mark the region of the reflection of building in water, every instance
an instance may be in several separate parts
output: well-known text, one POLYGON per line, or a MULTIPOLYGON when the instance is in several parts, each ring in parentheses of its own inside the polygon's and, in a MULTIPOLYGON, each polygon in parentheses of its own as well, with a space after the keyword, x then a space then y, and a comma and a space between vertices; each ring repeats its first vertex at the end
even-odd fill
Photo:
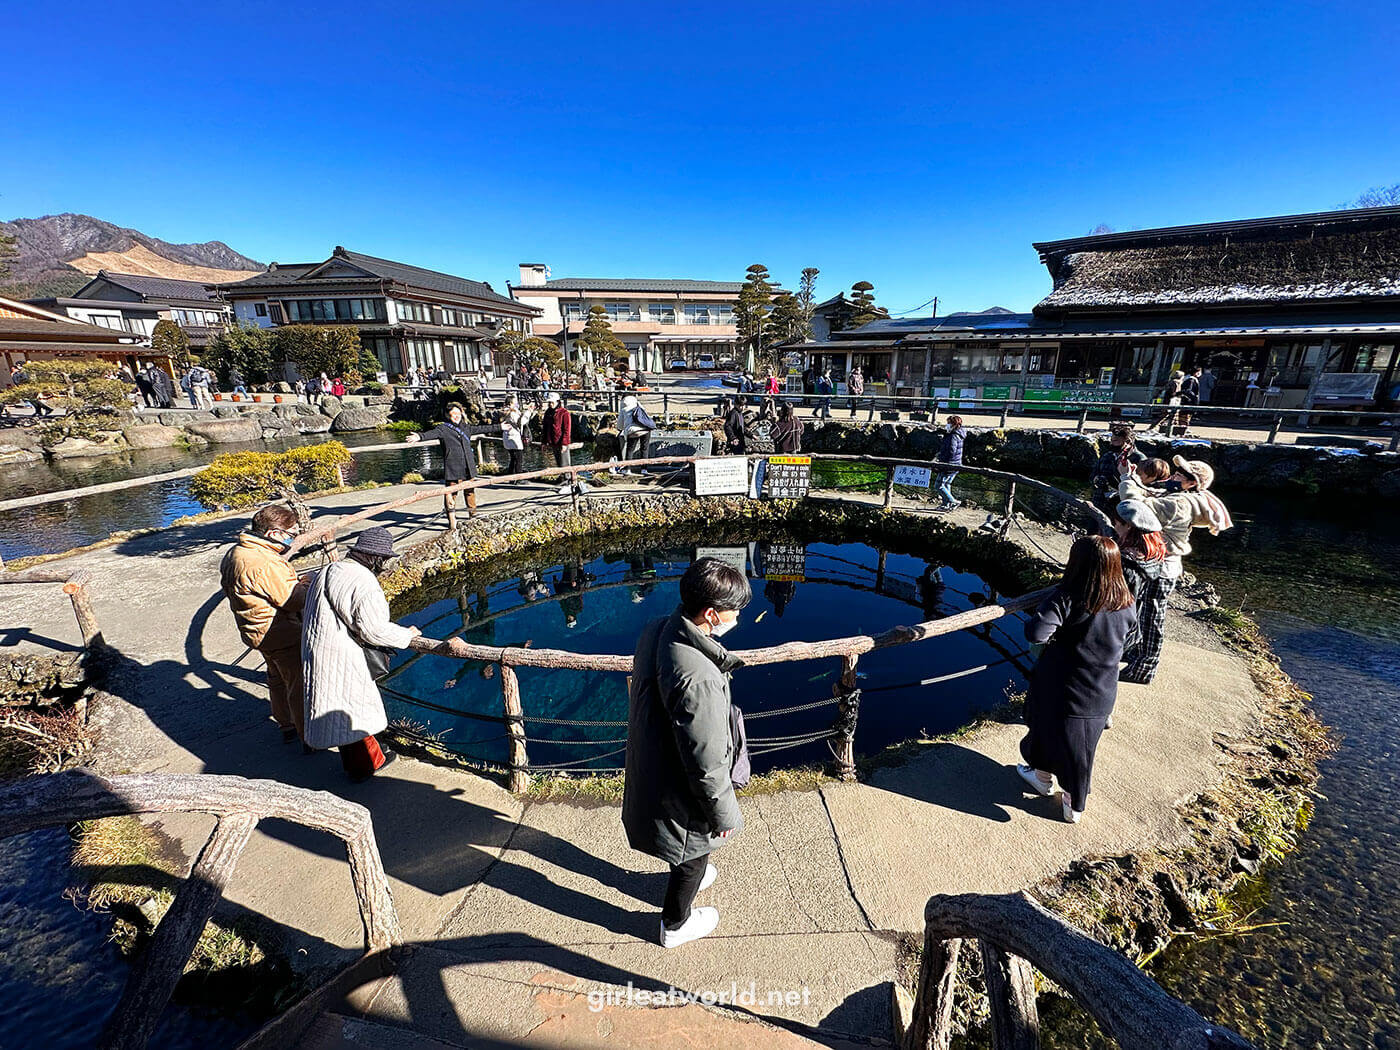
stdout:
POLYGON ((772 604, 776 616, 781 619, 789 603, 795 598, 796 582, 792 581, 769 580, 765 586, 764 591, 765 598, 772 604))

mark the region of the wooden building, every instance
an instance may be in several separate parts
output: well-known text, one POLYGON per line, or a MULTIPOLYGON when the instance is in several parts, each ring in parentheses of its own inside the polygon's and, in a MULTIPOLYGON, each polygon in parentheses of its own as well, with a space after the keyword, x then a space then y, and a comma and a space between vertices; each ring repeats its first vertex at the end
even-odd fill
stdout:
POLYGON ((358 331, 362 345, 373 353, 386 373, 399 376, 415 366, 432 372, 475 373, 492 369, 491 342, 505 329, 528 333, 539 309, 495 292, 489 284, 354 252, 337 245, 330 258, 318 263, 272 264, 267 272, 243 281, 210 286, 231 305, 237 322, 267 328, 286 324, 353 325, 358 331))
POLYGON ((1021 395, 1048 403, 1068 398, 1126 402, 1153 401, 1174 369, 1209 367, 1218 379, 1212 401, 1228 405, 1326 406, 1392 406, 1400 386, 1400 206, 1308 214, 1106 234, 1034 244, 1054 286, 1030 314, 999 312, 879 321, 802 346, 812 360, 831 367, 841 379, 858 362, 879 391, 987 399, 1021 395))
POLYGON ((112 304, 127 302, 132 308, 119 311, 123 327, 134 332, 143 330, 147 340, 154 327, 154 322, 149 323, 149 307, 157 308, 160 318, 175 321, 187 335, 191 350, 198 353, 208 346, 223 330, 230 316, 227 305, 217 299, 204 282, 99 270, 98 274, 68 299, 54 301, 54 305, 72 316, 84 312, 69 305, 76 300, 88 300, 107 308, 94 311, 97 316, 109 314, 112 304))
POLYGON ((27 361, 78 358, 103 360, 132 371, 153 360, 169 371, 169 359, 153 357, 148 348, 139 345, 137 336, 132 333, 80 322, 26 303, 0 298, 0 361, 4 362, 0 375, 0 387, 10 386, 10 369, 27 361))

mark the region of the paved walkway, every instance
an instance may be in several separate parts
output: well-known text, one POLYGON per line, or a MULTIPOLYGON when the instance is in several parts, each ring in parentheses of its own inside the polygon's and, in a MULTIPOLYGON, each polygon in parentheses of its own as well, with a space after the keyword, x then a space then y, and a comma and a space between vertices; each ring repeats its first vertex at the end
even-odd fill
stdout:
MULTIPOLYGON (((1023 793, 1011 768, 1021 730, 1005 725, 929 749, 905 765, 880 771, 867 782, 742 800, 747 828, 716 857, 721 877, 703 900, 722 910, 718 935, 669 953, 655 945, 663 866, 626 849, 616 807, 521 803, 492 780, 406 759, 364 785, 348 786, 333 753, 304 757, 268 722, 262 669, 244 650, 216 585, 218 561, 243 520, 232 518, 164 530, 64 560, 92 571, 96 607, 107 639, 119 653, 98 764, 103 772, 213 772, 265 777, 340 794, 369 806, 407 937, 418 947, 400 975, 359 988, 309 1035, 303 1046, 671 1046, 721 1042, 741 1046, 857 1045, 886 1038, 898 933, 920 930, 923 903, 933 892, 1004 891, 1031 886, 1082 856, 1187 841, 1175 806, 1215 782, 1222 754, 1211 737, 1244 732, 1256 716, 1257 696, 1243 664, 1185 618, 1172 617, 1162 673, 1153 687, 1124 686, 1114 727, 1101 749, 1093 805, 1078 827, 1058 820, 1058 804, 1023 793), (745 992, 752 981, 758 1001, 720 1012, 697 1004, 649 1009, 600 1001, 621 989, 745 992)), ((295 957, 310 966, 341 966, 359 954, 362 935, 344 856, 334 839, 269 821, 260 826, 229 889, 227 907, 277 925, 295 957)), ((12 587, 5 597, 5 644, 65 648, 78 642, 71 611, 57 586, 12 587)), ((163 829, 192 857, 211 827, 208 818, 184 816, 162 820, 163 829)), ((317 513, 343 513, 410 492, 403 486, 324 498, 317 513)), ((543 485, 487 490, 482 506, 494 513, 521 499, 555 499, 543 485)), ((428 503, 390 515, 391 529, 407 538, 422 530, 428 503)), ((976 526, 984 515, 962 510, 957 520, 976 526)))

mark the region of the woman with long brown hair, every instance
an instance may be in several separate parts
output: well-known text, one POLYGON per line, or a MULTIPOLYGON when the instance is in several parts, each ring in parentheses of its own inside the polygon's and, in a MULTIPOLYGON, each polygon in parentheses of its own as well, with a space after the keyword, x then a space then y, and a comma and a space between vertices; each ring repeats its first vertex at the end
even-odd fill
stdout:
POLYGON ((1074 542, 1062 581, 1028 621, 1024 630, 1028 641, 1046 646, 1031 673, 1025 712, 1029 732, 1019 746, 1025 762, 1016 771, 1035 793, 1048 796, 1053 792, 1052 777, 1059 779, 1064 820, 1078 823, 1086 805, 1097 744, 1113 710, 1117 692, 1118 668, 1127 634, 1136 623, 1134 600, 1122 573, 1120 549, 1114 538, 1087 535, 1074 542))

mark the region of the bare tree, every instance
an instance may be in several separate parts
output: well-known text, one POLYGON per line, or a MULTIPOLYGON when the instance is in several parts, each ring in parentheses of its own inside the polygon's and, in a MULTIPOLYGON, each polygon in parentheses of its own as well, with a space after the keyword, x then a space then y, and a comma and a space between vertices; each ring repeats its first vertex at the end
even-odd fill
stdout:
POLYGON ((1392 185, 1383 187, 1373 187, 1365 191, 1352 201, 1339 204, 1335 210, 1346 210, 1393 206, 1400 205, 1400 182, 1392 185))
POLYGON ((1108 234, 1116 232, 1115 228, 1105 223, 1101 222, 1088 231, 1089 236, 1108 234))

